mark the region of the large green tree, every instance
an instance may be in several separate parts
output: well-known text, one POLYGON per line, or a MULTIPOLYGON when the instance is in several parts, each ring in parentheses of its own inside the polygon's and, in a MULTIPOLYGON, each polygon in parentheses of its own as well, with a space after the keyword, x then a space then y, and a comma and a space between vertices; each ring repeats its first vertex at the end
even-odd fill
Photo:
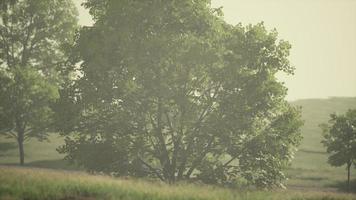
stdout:
POLYGON ((321 127, 324 133, 324 139, 322 142, 327 149, 327 152, 331 154, 329 157, 328 162, 333 166, 341 166, 346 165, 347 175, 347 183, 348 191, 350 188, 350 173, 352 165, 356 163, 356 110, 349 110, 343 115, 330 114, 330 119, 328 124, 322 124, 321 127))
POLYGON ((139 176, 152 175, 169 182, 195 177, 210 183, 221 183, 243 177, 253 184, 263 187, 279 185, 284 178, 282 170, 288 163, 300 139, 299 128, 301 124, 298 111, 285 101, 286 89, 275 77, 277 72, 293 73, 293 68, 289 65, 288 58, 290 46, 286 41, 278 41, 276 31, 268 32, 262 24, 244 27, 240 25, 233 26, 225 23, 220 15, 222 11, 210 8, 210 1, 175 0, 169 1, 162 0, 142 1, 137 0, 103 1, 89 0, 86 4, 95 20, 95 25, 81 30, 77 46, 81 63, 77 73, 81 76, 63 94, 62 102, 71 110, 78 110, 77 115, 72 113, 62 119, 72 119, 68 126, 63 127, 63 134, 67 135, 66 144, 59 149, 61 153, 66 153, 68 159, 87 167, 90 171, 114 172, 120 175, 127 174, 139 176))
POLYGON ((32 137, 45 140, 48 129, 52 124, 52 117, 53 113, 50 106, 59 97, 58 88, 61 80, 60 75, 61 67, 65 65, 68 55, 68 49, 73 44, 75 31, 77 26, 77 12, 74 5, 71 0, 17 0, 19 1, 10 0, 8 1, 1 1, 0 20, 0 129, 0 133, 16 139, 19 147, 20 164, 24 164, 24 149, 23 145, 24 141, 32 137))

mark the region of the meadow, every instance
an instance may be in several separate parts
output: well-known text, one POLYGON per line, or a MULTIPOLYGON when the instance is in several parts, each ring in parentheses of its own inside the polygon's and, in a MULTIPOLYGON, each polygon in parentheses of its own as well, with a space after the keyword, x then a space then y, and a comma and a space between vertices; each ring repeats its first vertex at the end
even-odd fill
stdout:
POLYGON ((0 167, 0 199, 9 200, 18 200, 22 199, 31 200, 91 200, 95 199, 112 200, 191 200, 274 200, 347 200, 356 199, 356 195, 348 194, 341 194, 317 191, 313 192, 303 192, 279 190, 273 191, 244 191, 216 187, 212 186, 192 184, 184 184, 171 186, 163 183, 138 180, 122 179, 116 179, 104 176, 94 176, 79 172, 57 171, 52 170, 10 167, 0 167))
MULTIPOLYGON (((328 155, 321 143, 322 135, 319 125, 328 121, 329 114, 335 112, 339 114, 343 113, 350 108, 356 108, 356 98, 332 98, 328 99, 310 99, 291 102, 294 106, 302 106, 305 124, 302 129, 303 141, 291 165, 286 171, 288 179, 286 182, 287 190, 267 192, 230 190, 211 186, 189 185, 168 186, 160 183, 153 183, 149 181, 116 179, 100 176, 89 176, 77 170, 79 169, 63 161, 63 156, 57 153, 56 148, 63 143, 63 139, 52 134, 47 142, 30 141, 25 144, 25 161, 28 168, 21 168, 13 167, 18 161, 18 152, 16 144, 11 140, 0 137, 0 144, 0 195, 1 199, 22 199, 25 195, 28 199, 145 199, 271 199, 356 199, 356 196, 343 194, 346 176, 346 171, 344 167, 337 168, 330 166, 327 162, 328 155), (34 168, 48 168, 40 170, 34 168)), ((351 173, 354 192, 356 189, 356 168, 351 173)))

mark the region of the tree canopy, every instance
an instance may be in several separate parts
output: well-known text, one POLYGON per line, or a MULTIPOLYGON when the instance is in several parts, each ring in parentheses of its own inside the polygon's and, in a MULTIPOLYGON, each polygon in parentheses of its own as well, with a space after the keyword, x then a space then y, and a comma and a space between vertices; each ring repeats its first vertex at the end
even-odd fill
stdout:
POLYGON ((301 138, 299 131, 301 124, 299 110, 291 107, 284 99, 288 90, 275 78, 278 72, 293 73, 294 68, 290 66, 288 59, 290 44, 282 40, 278 40, 276 31, 267 31, 262 23, 245 27, 241 25, 232 26, 223 21, 220 10, 211 8, 210 1, 174 0, 170 1, 158 0, 147 1, 131 0, 109 1, 88 0, 86 4, 95 20, 93 27, 85 27, 80 32, 76 47, 80 66, 77 70, 78 77, 62 94, 63 109, 79 111, 60 118, 73 122, 61 127, 62 134, 66 136, 66 144, 58 150, 66 154, 66 158, 86 167, 88 170, 112 173, 119 175, 154 176, 171 183, 183 179, 196 178, 208 183, 227 183, 242 177, 258 187, 268 187, 279 186, 284 177, 282 170, 292 158, 293 153, 301 138))
POLYGON ((77 27, 77 12, 71 0, 43 0, 39 1, 35 0, 11 0, 7 1, 1 1, 0 20, 0 115, 1 122, 0 127, 0 133, 16 139, 19 145, 20 159, 20 163, 24 164, 24 155, 23 142, 32 137, 45 140, 48 129, 53 123, 51 121, 53 113, 50 106, 59 96, 58 91, 58 87, 61 81, 59 74, 68 59, 70 46, 73 45, 75 30, 77 27))

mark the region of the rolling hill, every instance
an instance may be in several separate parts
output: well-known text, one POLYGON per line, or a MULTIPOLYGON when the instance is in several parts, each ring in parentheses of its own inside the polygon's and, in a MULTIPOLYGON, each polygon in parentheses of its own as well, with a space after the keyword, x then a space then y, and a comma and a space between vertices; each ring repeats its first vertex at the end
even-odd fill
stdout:
POLYGON ((327 123, 330 117, 329 117, 331 113, 341 114, 345 113, 349 109, 356 109, 356 97, 334 97, 327 99, 312 99, 298 100, 290 103, 293 105, 302 107, 302 117, 305 123, 302 129, 302 133, 304 138, 300 148, 301 152, 302 151, 325 152, 325 149, 320 142, 322 138, 322 134, 319 125, 322 123, 327 123))

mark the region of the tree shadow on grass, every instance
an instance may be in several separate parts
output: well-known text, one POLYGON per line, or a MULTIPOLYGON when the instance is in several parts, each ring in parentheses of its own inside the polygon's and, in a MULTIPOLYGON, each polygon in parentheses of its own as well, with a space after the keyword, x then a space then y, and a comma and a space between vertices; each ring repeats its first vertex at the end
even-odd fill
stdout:
POLYGON ((329 178, 325 177, 298 177, 298 179, 310 181, 321 181, 326 180, 329 178))
POLYGON ((4 153, 10 150, 18 148, 17 147, 17 145, 15 143, 11 142, 1 142, 0 145, 0 157, 5 155, 4 154, 4 153))
POLYGON ((73 196, 71 197, 72 196, 66 197, 65 197, 59 200, 94 200, 98 198, 90 197, 83 197, 73 196))
POLYGON ((81 168, 72 164, 71 164, 67 161, 63 159, 59 159, 55 160, 43 160, 30 162, 24 165, 28 167, 44 168, 48 169, 65 170, 81 170, 81 168))
MULTIPOLYGON (((1 163, 0 165, 5 166, 7 166, 12 167, 10 166, 17 167, 30 167, 37 168, 50 169, 59 170, 78 171, 83 171, 84 169, 76 165, 72 164, 67 161, 63 159, 57 159, 55 160, 43 160, 28 162, 24 162, 26 163, 22 166, 18 163, 1 163)), ((1 158, 1 153, 0 156, 1 158)))
POLYGON ((347 183, 345 179, 345 181, 339 181, 329 185, 328 186, 337 188, 339 191, 344 192, 356 193, 356 179, 352 180, 350 180, 350 191, 348 191, 347 183))

